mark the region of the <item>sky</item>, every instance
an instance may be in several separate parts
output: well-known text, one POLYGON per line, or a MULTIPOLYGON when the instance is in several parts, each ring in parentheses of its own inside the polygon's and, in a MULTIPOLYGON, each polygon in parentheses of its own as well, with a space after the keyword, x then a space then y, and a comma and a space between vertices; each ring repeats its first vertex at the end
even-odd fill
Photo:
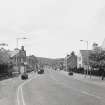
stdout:
POLYGON ((94 42, 99 43, 97 44, 101 45, 105 37, 105 0, 1 0, 0 3, 0 43, 7 43, 9 47, 4 47, 11 50, 12 50, 17 47, 16 46, 16 38, 20 38, 24 37, 28 38, 24 40, 20 39, 18 42, 19 49, 21 45, 24 45, 27 52, 27 55, 34 54, 35 56, 55 58, 59 58, 64 57, 69 53, 73 51, 77 52, 81 49, 86 49, 86 44, 85 40, 89 42, 88 48, 91 49, 94 42), (79 41, 84 39, 84 42, 79 41))

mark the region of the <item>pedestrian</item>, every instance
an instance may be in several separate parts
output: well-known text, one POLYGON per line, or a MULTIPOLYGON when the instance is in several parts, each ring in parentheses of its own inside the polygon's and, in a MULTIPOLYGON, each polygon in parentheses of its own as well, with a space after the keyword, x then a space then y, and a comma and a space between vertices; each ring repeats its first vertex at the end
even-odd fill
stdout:
POLYGON ((103 70, 102 68, 102 80, 104 80, 105 72, 104 68, 103 70))

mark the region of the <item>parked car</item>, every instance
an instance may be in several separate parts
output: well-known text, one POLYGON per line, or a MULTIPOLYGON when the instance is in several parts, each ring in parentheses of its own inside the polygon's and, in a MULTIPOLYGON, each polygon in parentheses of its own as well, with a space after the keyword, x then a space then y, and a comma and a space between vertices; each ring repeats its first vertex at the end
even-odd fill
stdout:
POLYGON ((73 72, 71 71, 67 74, 69 75, 73 75, 73 72))
POLYGON ((23 73, 21 76, 21 79, 24 80, 28 79, 28 74, 27 73, 23 73))
POLYGON ((44 73, 44 69, 39 69, 38 72, 38 74, 43 74, 44 73))

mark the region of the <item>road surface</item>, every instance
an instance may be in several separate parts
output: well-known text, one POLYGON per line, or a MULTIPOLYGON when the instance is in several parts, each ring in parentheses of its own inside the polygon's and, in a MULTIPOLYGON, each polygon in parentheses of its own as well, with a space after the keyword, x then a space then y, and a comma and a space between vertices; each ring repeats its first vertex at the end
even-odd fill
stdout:
POLYGON ((105 87, 104 87, 89 83, 77 80, 72 77, 66 76, 58 71, 50 71, 46 70, 45 74, 39 75, 22 86, 22 96, 24 101, 23 105, 105 105, 105 87))

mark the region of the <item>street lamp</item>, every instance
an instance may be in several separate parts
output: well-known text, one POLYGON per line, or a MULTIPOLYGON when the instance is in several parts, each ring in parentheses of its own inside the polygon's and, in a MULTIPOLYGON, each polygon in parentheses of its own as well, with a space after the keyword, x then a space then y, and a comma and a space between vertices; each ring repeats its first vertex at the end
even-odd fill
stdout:
POLYGON ((80 40, 81 42, 85 42, 87 45, 87 51, 88 49, 88 41, 84 40, 80 40))
POLYGON ((67 55, 66 58, 66 63, 65 61, 66 65, 66 72, 67 70, 67 55))
POLYGON ((8 46, 8 44, 4 43, 0 43, 0 46, 4 47, 2 46, 8 46))
MULTIPOLYGON (((88 76, 89 68, 89 64, 88 51, 88 41, 86 40, 80 40, 81 42, 85 42, 87 45, 87 49, 86 47, 87 51, 87 74, 88 76)), ((85 76, 86 78, 86 74, 85 72, 85 76)))
MULTIPOLYGON (((28 38, 25 37, 20 37, 22 38, 16 38, 17 44, 17 50, 18 48, 18 44, 19 40, 23 40, 22 39, 24 40, 28 38)), ((16 54, 16 65, 18 65, 18 58, 16 54)))
POLYGON ((65 59, 65 61, 66 71, 68 71, 68 60, 69 54, 67 52, 65 59))
POLYGON ((23 38, 16 38, 17 43, 17 47, 18 49, 18 44, 19 40, 23 39, 24 40, 28 38, 24 37, 21 37, 23 38))
POLYGON ((0 46, 8 46, 8 44, 4 43, 0 43, 0 46))

